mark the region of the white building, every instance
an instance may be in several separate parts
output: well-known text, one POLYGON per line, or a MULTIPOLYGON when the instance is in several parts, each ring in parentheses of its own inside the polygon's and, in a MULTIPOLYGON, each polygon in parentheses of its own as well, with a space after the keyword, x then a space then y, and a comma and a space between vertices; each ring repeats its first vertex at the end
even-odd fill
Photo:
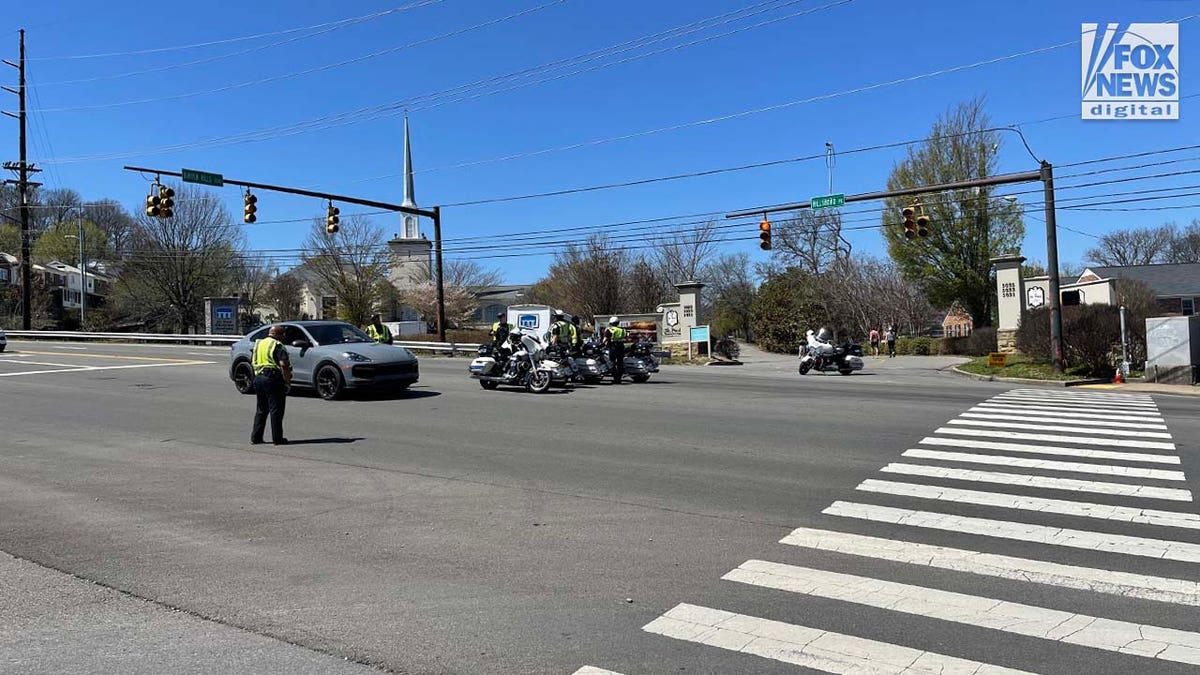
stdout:
MULTIPOLYGON (((432 253, 433 243, 421 233, 420 220, 416 215, 401 214, 401 232, 388 242, 389 254, 389 280, 395 288, 402 292, 432 279, 432 253)), ((404 141, 404 197, 402 206, 416 208, 409 125, 406 118, 404 141)), ((414 320, 420 318, 410 308, 397 306, 383 309, 394 320, 414 320)))
POLYGON ((33 264, 33 273, 42 274, 48 289, 61 292, 61 305, 63 309, 78 309, 81 304, 81 286, 86 278, 87 306, 99 306, 110 293, 112 279, 102 274, 100 268, 89 265, 85 276, 78 267, 55 260, 43 265, 33 264))

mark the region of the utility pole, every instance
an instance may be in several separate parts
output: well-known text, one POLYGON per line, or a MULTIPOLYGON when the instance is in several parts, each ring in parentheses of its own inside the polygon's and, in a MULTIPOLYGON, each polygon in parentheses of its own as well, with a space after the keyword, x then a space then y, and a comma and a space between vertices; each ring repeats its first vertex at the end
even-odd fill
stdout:
POLYGON ((27 135, 25 53, 25 32, 22 28, 19 32, 19 63, 6 60, 1 61, 19 70, 19 84, 16 90, 9 87, 0 87, 9 92, 18 95, 19 110, 17 114, 4 110, 5 115, 19 119, 19 159, 18 163, 6 162, 3 168, 17 172, 18 179, 5 181, 6 184, 16 184, 18 189, 20 214, 21 252, 20 250, 23 318, 22 326, 24 330, 30 330, 32 322, 31 315, 31 266, 30 236, 29 189, 41 184, 29 182, 29 175, 40 171, 27 163, 27 135))
POLYGON ((442 246, 440 206, 434 206, 432 210, 432 218, 434 230, 436 264, 437 268, 436 285, 437 302, 438 308, 437 314, 438 342, 445 342, 446 319, 445 314, 444 289, 443 259, 442 246))
POLYGON ((1060 292, 1060 278, 1058 258, 1057 236, 1052 165, 1043 159, 1039 173, 1044 189, 1044 201, 1047 247, 1048 287, 1050 319, 1051 350, 1054 373, 1061 373, 1064 369, 1064 356, 1062 314, 1060 292))

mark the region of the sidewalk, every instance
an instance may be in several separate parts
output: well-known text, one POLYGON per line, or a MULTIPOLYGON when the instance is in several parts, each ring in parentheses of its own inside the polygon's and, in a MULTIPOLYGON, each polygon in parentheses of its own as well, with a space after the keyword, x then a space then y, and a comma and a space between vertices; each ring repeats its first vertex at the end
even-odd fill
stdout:
MULTIPOLYGON (((864 370, 859 373, 882 374, 899 374, 903 372, 935 372, 969 361, 967 358, 951 356, 899 356, 892 358, 881 356, 877 357, 868 355, 864 357, 864 370)), ((720 366, 748 374, 769 374, 786 373, 796 376, 800 357, 796 354, 781 354, 766 352, 751 344, 739 343, 741 366, 720 366)))
POLYGON ((1100 384, 1082 385, 1072 388, 1113 390, 1123 393, 1150 393, 1171 394, 1185 396, 1200 396, 1200 386, 1194 385, 1183 385, 1146 382, 1129 382, 1121 384, 1100 384))

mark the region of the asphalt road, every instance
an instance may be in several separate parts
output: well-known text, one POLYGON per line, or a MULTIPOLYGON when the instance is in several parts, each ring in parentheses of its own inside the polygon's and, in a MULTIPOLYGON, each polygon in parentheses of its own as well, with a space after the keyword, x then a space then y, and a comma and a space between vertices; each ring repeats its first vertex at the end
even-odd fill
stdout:
POLYGON ((232 389, 225 348, 15 343, 0 358, 0 553, 0 672, 241 672, 574 673, 587 665, 620 673, 795 673, 869 664, 874 672, 936 672, 947 663, 973 673, 979 663, 1038 673, 1184 673, 1200 669, 1200 521, 1188 491, 1197 488, 1200 399, 1168 396, 1117 399, 1107 390, 1040 390, 1009 401, 1066 420, 1019 420, 999 402, 994 419, 969 410, 1018 386, 967 381, 939 370, 944 361, 870 359, 864 374, 800 377, 786 360, 723 368, 671 367, 643 385, 588 386, 536 396, 515 390, 485 391, 466 376, 466 361, 423 357, 421 383, 405 394, 330 402, 302 394, 289 400, 285 448, 247 444, 254 400, 232 389), (969 443, 1002 442, 992 432, 1046 435, 1045 425, 1071 425, 1064 440, 1018 439, 1058 450, 965 448, 969 443), (990 573, 944 559, 949 548, 992 555, 990 573), (1014 578, 997 572, 1016 559, 1060 565, 1014 578), (1000 474, 1042 478, 1044 483, 996 483, 1000 474), (913 525, 925 512, 963 517, 913 525), (1137 418, 1161 413, 1167 432, 1137 418), (1099 482, 1145 491, 1119 495, 1099 482), (983 435, 953 436, 956 423, 983 435), (995 613, 1019 606, 1008 620, 995 613))

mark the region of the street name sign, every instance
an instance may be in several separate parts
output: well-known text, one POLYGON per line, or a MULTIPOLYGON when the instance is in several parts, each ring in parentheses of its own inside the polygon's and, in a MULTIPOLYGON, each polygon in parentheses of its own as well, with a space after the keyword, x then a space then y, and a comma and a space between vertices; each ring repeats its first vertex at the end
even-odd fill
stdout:
POLYGON ((833 194, 811 198, 811 208, 814 209, 832 208, 844 206, 845 202, 845 194, 833 194))
POLYGON ((223 176, 219 174, 187 169, 186 168, 181 170, 183 182, 194 183, 211 186, 220 187, 224 185, 223 176))

